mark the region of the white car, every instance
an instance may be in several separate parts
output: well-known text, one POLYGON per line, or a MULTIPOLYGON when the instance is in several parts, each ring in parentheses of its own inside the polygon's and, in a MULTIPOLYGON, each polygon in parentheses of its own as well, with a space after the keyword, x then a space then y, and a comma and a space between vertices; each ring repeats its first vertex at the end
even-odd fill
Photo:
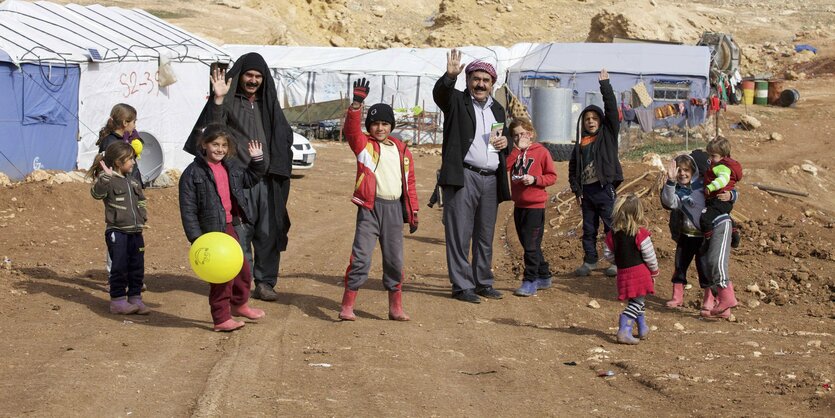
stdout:
POLYGON ((302 135, 294 132, 293 135, 293 141, 292 150, 293 154, 292 159, 292 166, 293 170, 304 170, 312 168, 314 164, 316 156, 316 151, 312 146, 308 139, 302 135))

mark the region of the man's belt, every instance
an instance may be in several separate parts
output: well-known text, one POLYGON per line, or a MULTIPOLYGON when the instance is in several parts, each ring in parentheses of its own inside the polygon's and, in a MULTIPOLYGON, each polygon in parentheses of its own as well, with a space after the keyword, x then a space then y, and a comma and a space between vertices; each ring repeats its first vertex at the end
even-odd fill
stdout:
POLYGON ((464 163, 463 166, 467 169, 477 173, 483 176, 490 176, 495 175, 496 171, 497 170, 491 170, 479 168, 471 165, 467 163, 464 163))

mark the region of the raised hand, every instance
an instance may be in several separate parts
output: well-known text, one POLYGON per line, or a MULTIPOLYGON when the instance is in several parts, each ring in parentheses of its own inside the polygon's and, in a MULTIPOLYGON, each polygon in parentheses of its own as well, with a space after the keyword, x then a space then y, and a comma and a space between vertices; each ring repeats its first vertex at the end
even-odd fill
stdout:
POLYGON ((101 166, 105 174, 109 176, 112 176, 113 171, 110 167, 109 168, 103 160, 100 161, 100 166, 101 166))
POLYGON ((609 80, 609 76, 607 71, 604 67, 604 69, 601 69, 599 76, 599 80, 609 80))
POLYGON ((668 163, 666 172, 668 180, 673 181, 676 179, 677 175, 677 165, 674 159, 668 162, 668 163))
POLYGON ((364 78, 360 78, 362 79, 355 80, 353 84, 353 102, 361 104, 366 98, 370 90, 370 82, 364 78))
POLYGON ((446 74, 451 78, 456 78, 462 72, 464 68, 464 64, 461 64, 461 52, 453 48, 451 51, 447 53, 447 69, 446 74))
POLYGON ((263 151, 261 142, 260 142, 256 140, 250 140, 248 144, 248 150, 251 158, 255 158, 258 157, 263 156, 263 151))
POLYGON ((220 68, 215 68, 210 77, 212 88, 214 92, 216 104, 221 104, 225 95, 229 92, 232 82, 231 78, 228 80, 226 80, 225 75, 225 70, 220 68))

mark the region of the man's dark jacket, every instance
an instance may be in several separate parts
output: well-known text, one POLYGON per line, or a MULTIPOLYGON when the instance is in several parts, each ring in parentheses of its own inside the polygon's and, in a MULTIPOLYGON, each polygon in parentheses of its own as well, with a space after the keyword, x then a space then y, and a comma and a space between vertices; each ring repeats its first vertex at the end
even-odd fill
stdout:
MULTIPOLYGON (((452 186, 460 188, 464 186, 464 159, 474 139, 476 126, 474 105, 469 90, 460 91, 455 89, 456 80, 443 75, 436 83, 433 89, 433 97, 435 102, 444 114, 442 154, 442 163, 438 183, 443 186, 452 186)), ((511 145, 509 138, 507 146, 498 153, 499 166, 496 172, 498 202, 506 201, 511 199, 506 161, 511 145)), ((497 122, 506 123, 505 109, 494 100, 491 109, 497 122)), ((504 127, 503 136, 508 136, 508 126, 504 127)))

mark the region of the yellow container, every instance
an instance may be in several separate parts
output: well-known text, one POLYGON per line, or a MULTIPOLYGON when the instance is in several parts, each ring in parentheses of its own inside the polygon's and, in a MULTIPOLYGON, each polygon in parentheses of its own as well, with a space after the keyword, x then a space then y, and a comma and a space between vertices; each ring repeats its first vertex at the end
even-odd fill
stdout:
POLYGON ((750 80, 744 80, 740 83, 743 90, 743 103, 747 105, 753 105, 755 96, 755 85, 754 81, 750 80))
POLYGON ((754 101, 755 91, 754 89, 743 89, 743 100, 744 104, 749 105, 753 105, 754 101))

